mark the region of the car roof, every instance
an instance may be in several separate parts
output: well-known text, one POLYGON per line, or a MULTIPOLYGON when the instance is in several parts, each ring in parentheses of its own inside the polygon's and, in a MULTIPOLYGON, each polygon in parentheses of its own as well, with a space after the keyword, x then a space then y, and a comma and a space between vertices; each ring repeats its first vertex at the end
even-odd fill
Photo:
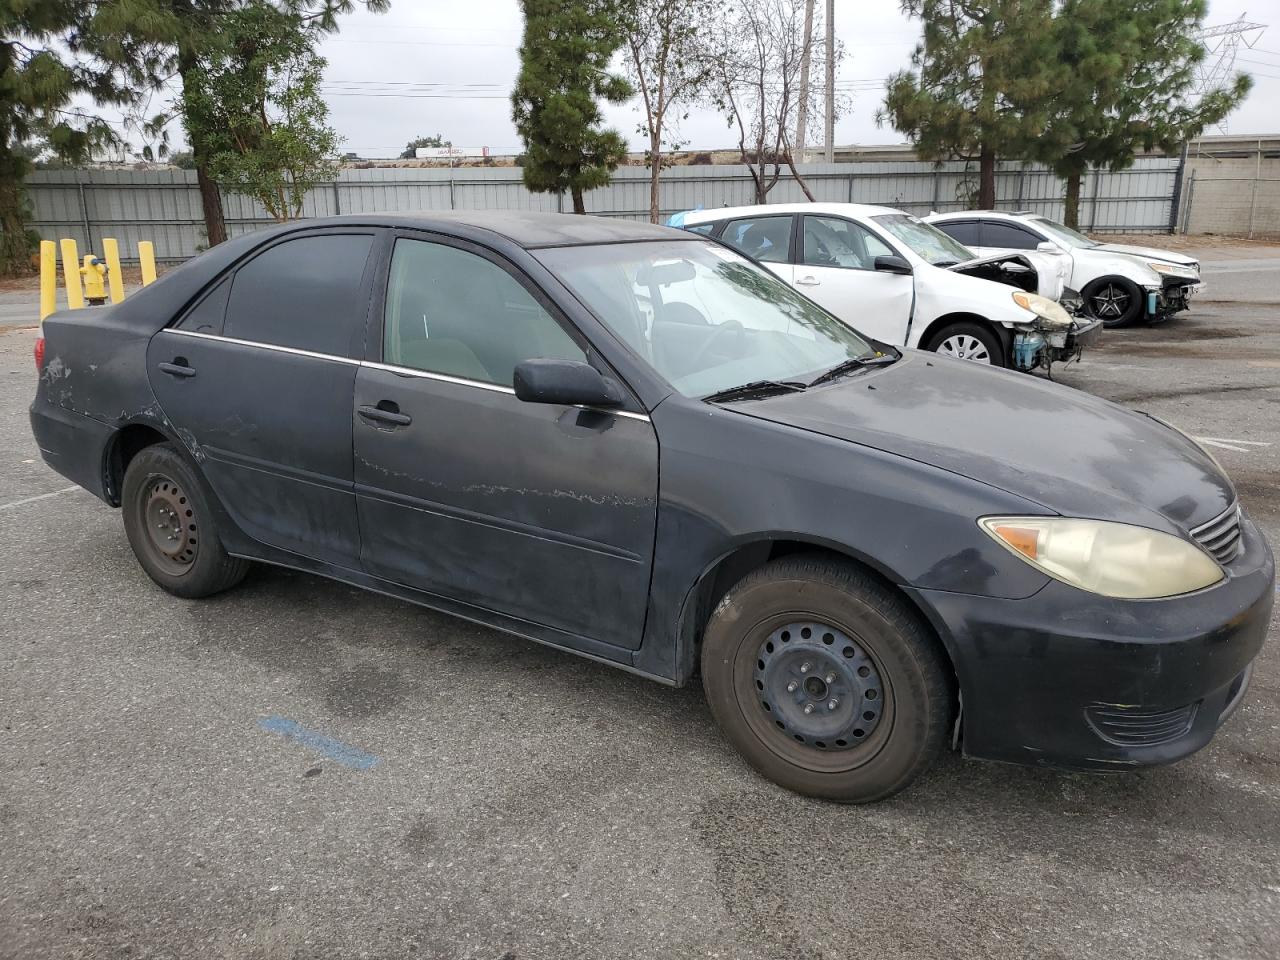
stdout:
POLYGON ((684 225, 690 225, 764 214, 782 215, 802 212, 810 213, 868 217, 890 214, 904 214, 902 210, 885 206, 836 202, 799 202, 702 209, 684 213, 684 225))
POLYGON ((1034 211, 1010 211, 986 209, 982 210, 969 210, 932 214, 926 219, 935 220, 977 217, 1022 220, 1038 216, 1034 211))
POLYGON ((663 240, 691 240, 687 232, 643 222, 618 218, 519 210, 453 210, 406 213, 379 213, 309 219, 293 225, 313 228, 334 225, 385 226, 427 230, 452 235, 460 235, 471 230, 481 230, 500 236, 523 248, 532 249, 547 247, 663 240))

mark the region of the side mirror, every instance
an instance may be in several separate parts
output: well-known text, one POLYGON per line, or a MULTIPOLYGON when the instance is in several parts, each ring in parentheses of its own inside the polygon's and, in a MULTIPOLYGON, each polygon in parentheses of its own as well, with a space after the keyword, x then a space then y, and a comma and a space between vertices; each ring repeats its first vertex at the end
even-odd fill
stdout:
POLYGON ((600 407, 619 407, 623 401, 621 390, 613 380, 605 377, 589 364, 583 361, 554 359, 530 359, 517 364, 514 370, 513 385, 517 398, 525 402, 600 407))
POLYGON ((913 272, 911 265, 902 257, 895 255, 880 255, 874 258, 874 269, 878 271, 896 274, 909 275, 913 272))
POLYGON ((1037 244, 1036 250, 1040 252, 1054 254, 1061 253, 1062 251, 1058 245, 1050 241, 1042 241, 1037 244))

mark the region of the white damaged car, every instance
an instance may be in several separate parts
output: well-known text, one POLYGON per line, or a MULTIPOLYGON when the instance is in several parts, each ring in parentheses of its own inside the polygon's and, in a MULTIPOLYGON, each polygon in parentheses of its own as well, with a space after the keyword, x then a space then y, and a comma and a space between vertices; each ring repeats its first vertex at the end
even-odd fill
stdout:
POLYGON ((1032 251, 1063 255, 1069 263, 1069 284, 1081 292, 1086 313, 1102 320, 1107 327, 1125 327, 1139 320, 1160 321, 1188 308, 1191 295, 1201 289, 1199 261, 1172 251, 1129 245, 1097 242, 1056 221, 1030 212, 967 211, 932 215, 924 219, 959 242, 984 255, 1032 251))
POLYGON ((1027 371, 1079 357, 1082 347, 1095 341, 1102 328, 1097 320, 1073 317, 1066 307, 1078 304, 1068 284, 1070 263, 1063 256, 1026 250, 981 257, 922 220, 890 207, 840 203, 797 203, 690 211, 672 216, 668 224, 716 238, 749 255, 858 331, 892 345, 922 348, 962 359, 1027 371))

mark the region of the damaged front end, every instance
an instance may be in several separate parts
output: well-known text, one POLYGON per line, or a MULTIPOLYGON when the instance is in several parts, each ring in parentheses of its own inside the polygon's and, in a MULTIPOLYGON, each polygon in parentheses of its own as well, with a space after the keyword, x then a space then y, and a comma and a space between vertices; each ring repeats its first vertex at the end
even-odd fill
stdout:
POLYGON ((1084 302, 1080 294, 1066 284, 1070 264, 1063 257, 1036 251, 1007 253, 977 259, 948 267, 951 271, 992 281, 1016 288, 1013 299, 1019 306, 1036 315, 1033 321, 1012 326, 1011 362, 1012 368, 1027 372, 1040 368, 1049 373, 1054 363, 1064 363, 1079 359, 1085 346, 1093 345, 1101 337, 1102 322, 1083 315, 1084 302))
POLYGON ((1082 298, 1073 290, 1067 287, 1055 310, 1045 310, 1025 295, 1014 294, 1014 301, 1037 315, 1030 323, 1016 325, 1013 334, 1011 361, 1013 368, 1027 372, 1040 368, 1051 374, 1053 363, 1065 363, 1079 359, 1085 347, 1094 345, 1099 341, 1103 327, 1102 321, 1084 315, 1082 298))
POLYGON ((1172 276, 1167 274, 1162 277, 1161 289, 1149 297, 1147 313, 1150 320, 1160 321, 1167 320, 1175 314, 1187 310, 1189 306, 1191 295, 1200 291, 1203 285, 1197 277, 1172 276))

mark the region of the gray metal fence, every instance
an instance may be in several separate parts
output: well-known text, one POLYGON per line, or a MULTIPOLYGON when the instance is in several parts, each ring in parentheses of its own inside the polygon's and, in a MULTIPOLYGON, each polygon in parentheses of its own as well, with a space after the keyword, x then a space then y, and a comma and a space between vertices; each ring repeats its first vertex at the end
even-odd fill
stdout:
MULTIPOLYGON (((202 249, 204 237, 200 199, 194 172, 178 170, 148 171, 95 169, 35 172, 26 184, 34 212, 32 227, 45 239, 74 238, 83 249, 100 251, 102 237, 118 238, 124 259, 135 259, 138 240, 153 240, 158 260, 173 261, 189 258, 202 249)), ((561 210, 567 200, 525 190, 518 167, 483 168, 383 168, 342 170, 335 182, 323 185, 306 195, 303 213, 308 217, 369 212, 474 209, 561 210)), ((918 214, 964 209, 977 188, 976 166, 962 162, 872 161, 805 165, 799 168, 817 201, 883 204, 918 214)), ((1146 157, 1124 172, 1091 172, 1082 184, 1081 227, 1094 232, 1151 232, 1168 231, 1178 160, 1146 157)), ((662 172, 662 217, 681 210, 753 203, 752 181, 745 167, 737 165, 675 166, 662 172)), ((1044 167, 1002 163, 997 176, 998 206, 1061 217, 1064 184, 1044 167)), ((587 194, 587 210, 600 215, 647 219, 648 171, 637 166, 618 169, 609 185, 587 194)), ((245 196, 223 193, 228 234, 234 236, 272 223, 263 207, 245 196)), ((785 173, 769 196, 770 203, 804 201, 802 189, 785 173)))

